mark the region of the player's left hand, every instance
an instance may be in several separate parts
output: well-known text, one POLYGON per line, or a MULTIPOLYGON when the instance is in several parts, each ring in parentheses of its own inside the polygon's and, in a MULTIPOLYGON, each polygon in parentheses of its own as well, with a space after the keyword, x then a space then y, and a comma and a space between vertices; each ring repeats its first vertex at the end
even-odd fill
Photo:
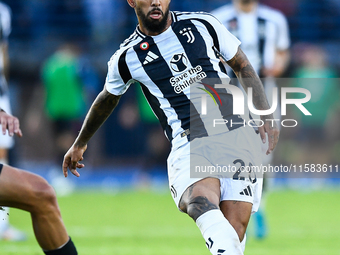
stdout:
POLYGON ((18 137, 22 137, 22 132, 20 128, 20 124, 18 118, 11 115, 3 111, 0 111, 0 123, 2 127, 2 132, 4 136, 6 133, 6 129, 8 130, 8 134, 12 137, 15 133, 18 137))
POLYGON ((66 178, 68 175, 68 169, 70 169, 71 173, 76 176, 79 177, 80 177, 80 175, 77 170, 82 168, 86 166, 85 165, 80 163, 79 162, 83 160, 83 154, 86 150, 87 149, 87 145, 80 147, 73 145, 68 151, 65 155, 62 167, 63 167, 63 173, 66 178))
POLYGON ((259 130, 261 138, 263 143, 266 143, 266 132, 268 136, 268 149, 266 153, 266 155, 269 155, 275 148, 278 142, 280 132, 278 127, 275 121, 274 120, 268 121, 264 120, 267 118, 263 118, 264 124, 262 127, 259 127, 259 130))

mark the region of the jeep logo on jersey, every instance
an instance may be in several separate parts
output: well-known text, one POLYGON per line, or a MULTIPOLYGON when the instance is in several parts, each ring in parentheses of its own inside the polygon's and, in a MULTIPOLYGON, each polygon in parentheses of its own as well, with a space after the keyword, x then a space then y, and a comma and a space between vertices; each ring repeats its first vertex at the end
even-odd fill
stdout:
POLYGON ((182 71, 186 70, 188 64, 188 60, 184 53, 180 54, 177 54, 173 56, 170 62, 170 65, 173 71, 178 72, 184 72, 182 71))

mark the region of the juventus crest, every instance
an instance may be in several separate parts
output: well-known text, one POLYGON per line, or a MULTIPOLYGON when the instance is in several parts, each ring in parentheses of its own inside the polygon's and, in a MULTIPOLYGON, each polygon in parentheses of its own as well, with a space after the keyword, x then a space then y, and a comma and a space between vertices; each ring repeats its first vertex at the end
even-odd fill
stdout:
POLYGON ((191 30, 190 26, 189 28, 184 28, 184 29, 180 31, 180 34, 184 36, 187 36, 188 40, 187 39, 187 43, 193 43, 195 41, 195 37, 192 31, 191 30))

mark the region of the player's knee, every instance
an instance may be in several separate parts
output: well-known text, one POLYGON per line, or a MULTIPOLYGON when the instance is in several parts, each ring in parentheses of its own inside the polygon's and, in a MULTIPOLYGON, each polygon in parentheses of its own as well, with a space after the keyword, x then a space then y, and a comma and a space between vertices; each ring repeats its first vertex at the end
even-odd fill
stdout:
POLYGON ((57 204, 56 195, 54 190, 52 186, 45 180, 41 178, 36 184, 33 189, 34 194, 32 203, 34 204, 34 208, 36 208, 36 210, 45 210, 43 211, 50 210, 56 210, 57 208, 57 204))
POLYGON ((196 221, 198 217, 209 211, 214 209, 218 209, 218 206, 213 203, 203 196, 198 196, 191 199, 190 200, 187 204, 185 210, 190 217, 195 221, 196 221))

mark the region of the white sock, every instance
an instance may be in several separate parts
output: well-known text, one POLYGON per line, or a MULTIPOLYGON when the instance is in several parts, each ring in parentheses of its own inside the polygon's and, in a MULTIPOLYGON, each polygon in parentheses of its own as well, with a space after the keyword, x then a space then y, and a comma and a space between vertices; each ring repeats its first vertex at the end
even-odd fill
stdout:
POLYGON ((9 212, 9 208, 7 207, 1 207, 5 210, 0 210, 0 235, 6 230, 9 224, 9 215, 8 217, 9 212))
POLYGON ((200 216, 196 221, 196 223, 200 230, 206 242, 207 247, 213 255, 225 255, 229 254, 236 255, 243 255, 241 245, 237 233, 223 214, 219 209, 215 209, 207 212, 200 216))
MULTIPOLYGON (((0 234, 1 234, 8 228, 9 222, 9 208, 7 207, 1 207, 5 210, 0 210, 0 234)), ((4 158, 0 158, 0 164, 8 164, 8 160, 4 158)))
POLYGON ((241 243, 241 247, 243 252, 245 251, 246 241, 246 234, 245 234, 243 239, 241 243))

